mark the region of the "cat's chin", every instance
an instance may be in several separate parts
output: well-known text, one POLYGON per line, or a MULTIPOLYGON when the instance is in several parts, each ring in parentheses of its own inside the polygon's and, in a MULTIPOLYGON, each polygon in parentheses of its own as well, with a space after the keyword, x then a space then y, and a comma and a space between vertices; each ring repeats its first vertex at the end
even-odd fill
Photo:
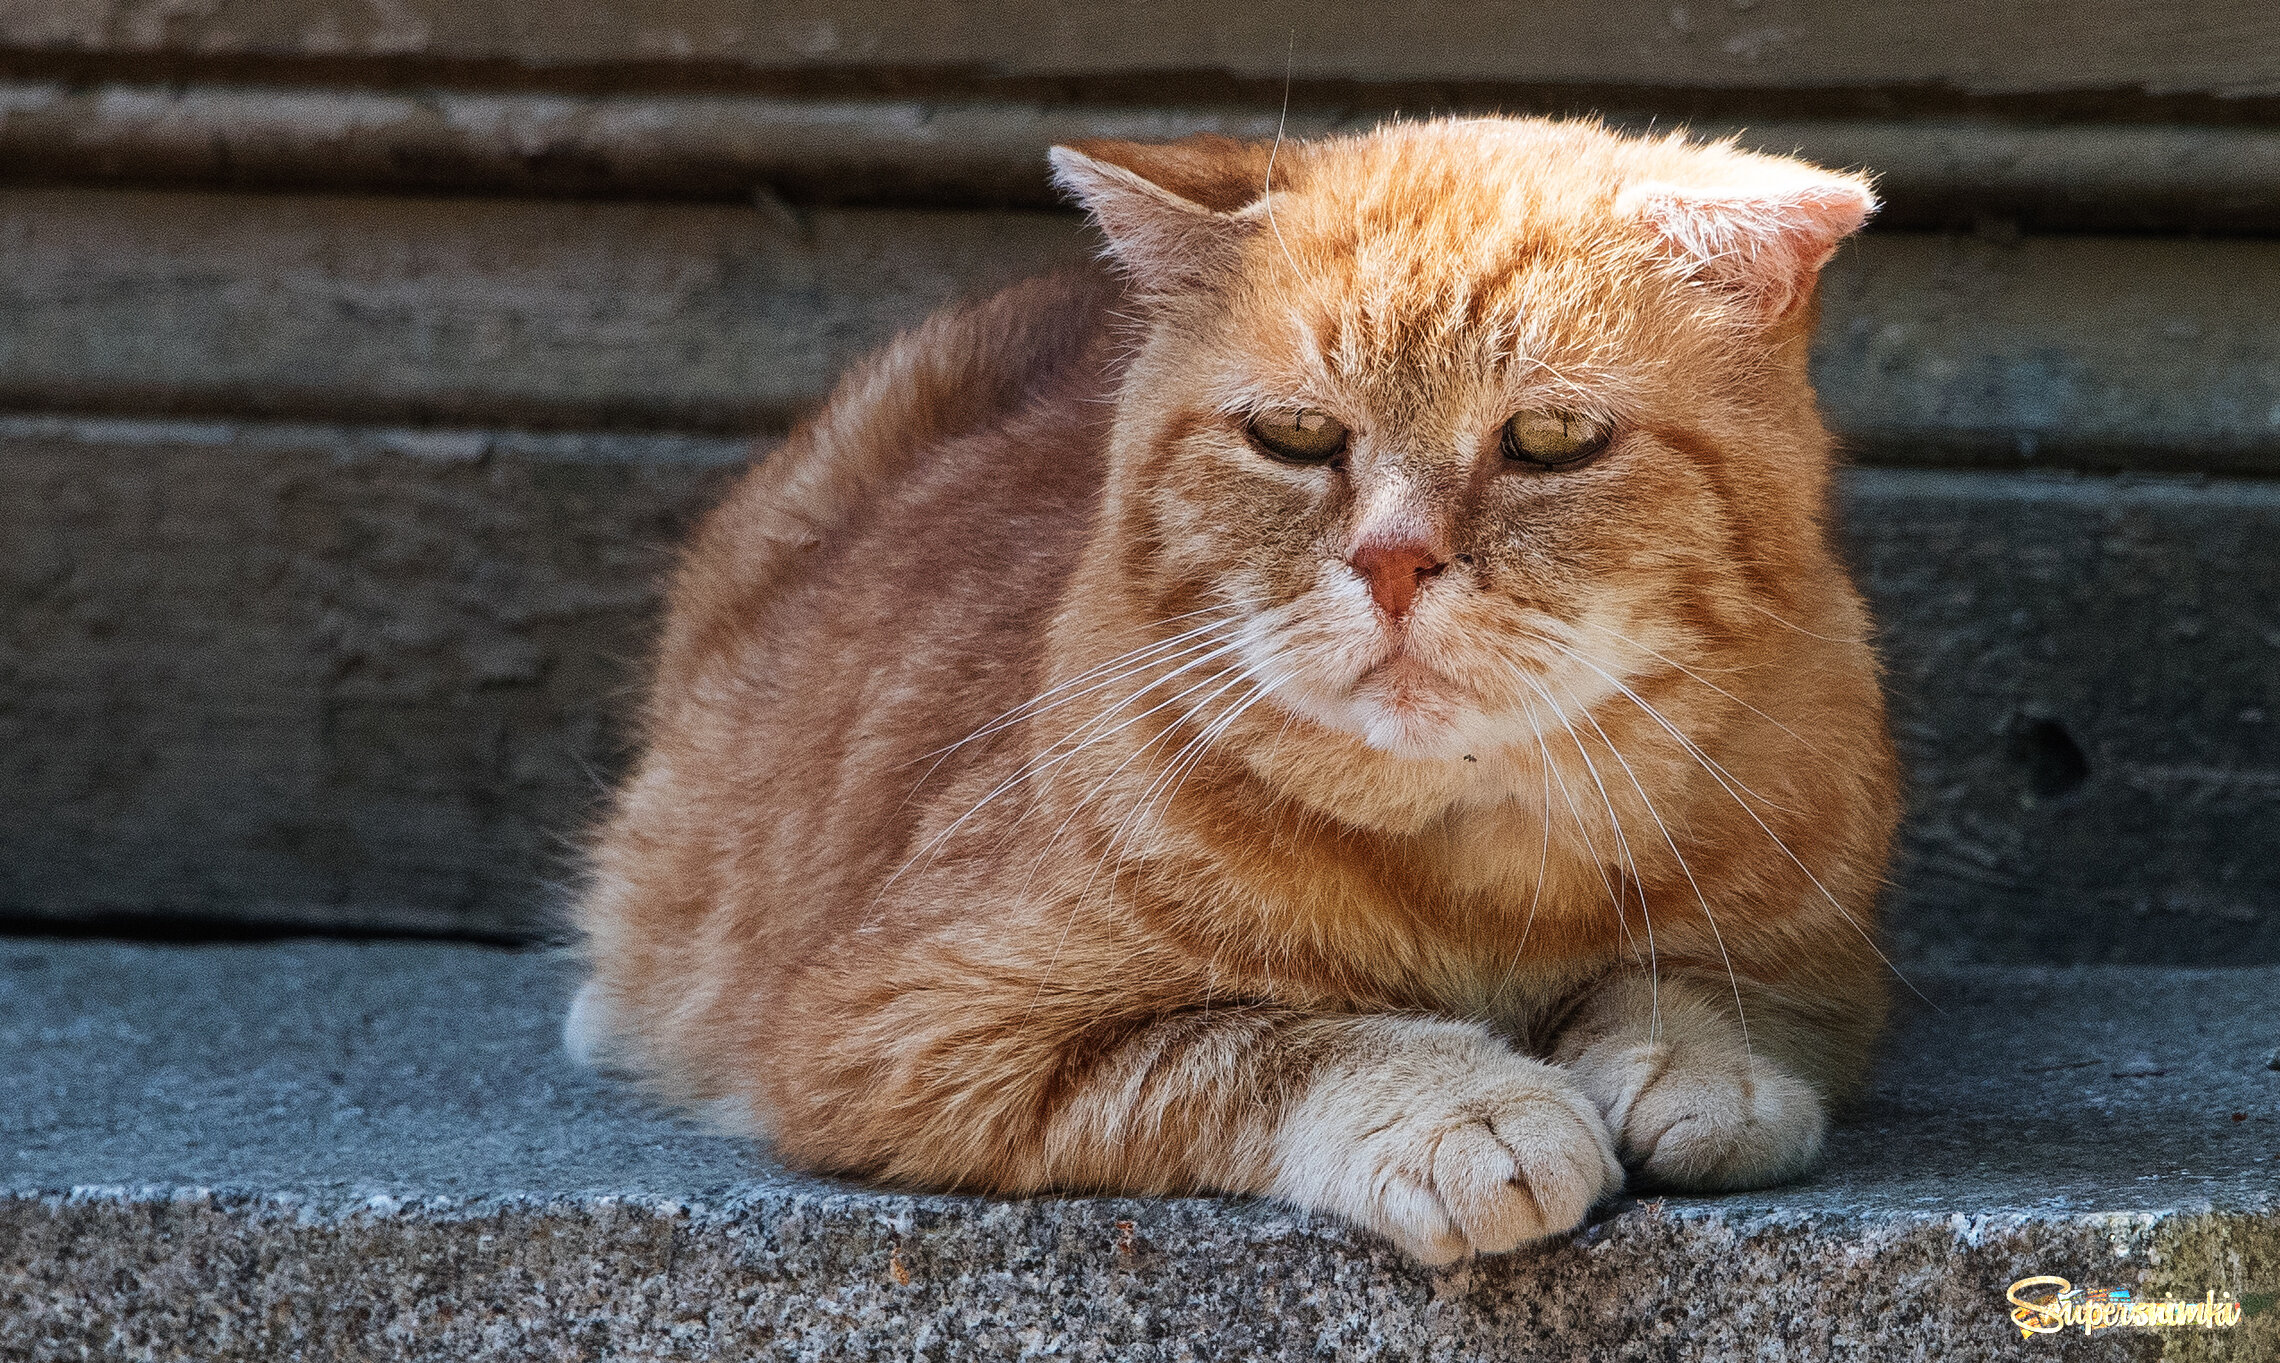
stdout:
POLYGON ((1475 702, 1448 679, 1411 655, 1399 655, 1367 670, 1344 695, 1317 716, 1371 748, 1401 758, 1455 760, 1479 745, 1483 718, 1475 702))

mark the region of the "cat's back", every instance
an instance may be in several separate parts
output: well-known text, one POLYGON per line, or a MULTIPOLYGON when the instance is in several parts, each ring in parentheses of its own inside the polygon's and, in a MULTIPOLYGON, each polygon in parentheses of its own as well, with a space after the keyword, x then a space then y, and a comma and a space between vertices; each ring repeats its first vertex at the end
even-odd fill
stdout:
MULTIPOLYGON (((912 514, 988 513, 1014 469, 1040 432, 1015 426, 1055 425, 1055 417, 1091 418, 1085 408, 1101 382, 1102 334, 1119 288, 1098 269, 1074 268, 1019 283, 985 299, 946 308, 848 369, 821 410, 747 473, 693 535, 671 589, 656 675, 661 698, 724 648, 735 649, 756 617, 804 584, 820 585, 867 534, 912 514)), ((956 551, 960 526, 926 525, 922 542, 956 551)))
POLYGON ((653 985, 709 976, 706 941, 718 935, 771 938, 771 955, 796 956, 798 939, 867 894, 907 839, 925 754, 955 742, 1027 696, 1060 591, 1080 551, 1101 480, 1115 344, 1106 331, 1118 287, 1088 269, 1047 276, 938 314, 850 370, 824 408, 742 478, 694 535, 673 581, 644 726, 644 756, 594 847, 593 875, 576 916, 602 974, 626 1003, 653 985))

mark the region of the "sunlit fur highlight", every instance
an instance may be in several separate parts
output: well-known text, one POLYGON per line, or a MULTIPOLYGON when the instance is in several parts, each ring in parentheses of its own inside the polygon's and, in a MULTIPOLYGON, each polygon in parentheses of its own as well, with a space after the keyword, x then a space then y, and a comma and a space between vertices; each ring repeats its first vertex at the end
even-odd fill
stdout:
POLYGON ((1873 913, 1896 801, 1867 619, 1827 537, 1830 447, 1805 376, 1813 273, 1873 204, 1860 180, 1726 147, 1621 137, 1592 124, 1499 119, 1410 124, 1322 144, 1104 144, 1055 153, 1061 177, 1107 237, 1111 267, 1036 281, 936 318, 854 370, 820 414, 750 473, 696 534, 674 582, 638 761, 597 841, 578 919, 593 972, 570 1029, 579 1052, 764 1132, 792 1165, 930 1189, 1262 1192, 1351 1218, 1434 1262, 1565 1231, 1624 1176, 1669 1187, 1739 1187, 1795 1174, 1817 1151, 1827 1104, 1856 1081, 1885 1004, 1873 913), (1590 413, 1618 432, 1603 457, 1558 474, 1514 468, 1497 453, 1501 423, 1538 407, 1590 413), (1299 405, 1330 412, 1355 433, 1336 467, 1276 463, 1242 434, 1249 415, 1299 405), (1400 534, 1449 560, 1390 622, 1346 558, 1361 535, 1400 534))

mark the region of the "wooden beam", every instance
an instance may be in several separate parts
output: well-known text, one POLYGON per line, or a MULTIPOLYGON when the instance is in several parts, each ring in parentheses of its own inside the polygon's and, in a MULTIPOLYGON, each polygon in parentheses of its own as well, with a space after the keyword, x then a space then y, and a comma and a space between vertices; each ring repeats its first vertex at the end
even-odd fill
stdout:
MULTIPOLYGON (((507 91, 310 89, 222 84, 159 85, 0 81, 0 168, 16 181, 314 190, 745 200, 758 191, 801 204, 1057 207, 1043 169, 1047 146, 1090 136, 1163 140, 1205 131, 1244 138, 1313 137, 1365 130, 1396 111, 1368 106, 1277 108, 1233 105, 1110 106, 979 99, 808 99, 716 94, 580 95, 507 91)), ((1781 118, 1695 123, 1700 133, 1878 174, 1886 226, 1969 226, 1997 220, 2032 229, 2280 233, 2280 128, 2144 123, 2027 124, 1994 119, 1781 118)), ((1652 107, 1601 110, 1627 127, 1670 126, 1652 107)))
POLYGON ((1049 80, 1200 72, 1256 81, 1454 81, 1770 88, 1933 86, 1983 94, 2112 89, 2222 94, 2269 93, 2280 84, 2280 33, 2267 0, 2181 0, 2157 7, 2130 0, 2001 5, 1955 0, 1898 5, 1879 0, 1628 0, 1582 6, 1557 0, 1449 0, 1429 6, 1334 0, 1298 8, 1210 0, 1074 5, 1048 0, 796 0, 756 7, 750 0, 564 0, 555 4, 418 0, 351 6, 335 0, 278 0, 258 5, 153 5, 144 0, 8 0, 0 5, 0 47, 26 53, 502 63, 529 68, 635 63, 789 72, 944 70, 1049 80))

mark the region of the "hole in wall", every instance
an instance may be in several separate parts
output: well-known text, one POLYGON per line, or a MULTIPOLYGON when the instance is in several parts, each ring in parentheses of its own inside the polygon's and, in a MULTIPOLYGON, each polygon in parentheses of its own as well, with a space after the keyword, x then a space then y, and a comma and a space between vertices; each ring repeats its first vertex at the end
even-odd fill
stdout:
POLYGON ((2009 753, 2023 769, 2028 789, 2037 798, 2049 799, 2067 795, 2082 786, 2090 776, 2090 764, 2082 749, 2063 724, 2054 718, 2016 715, 2009 727, 2009 753))

